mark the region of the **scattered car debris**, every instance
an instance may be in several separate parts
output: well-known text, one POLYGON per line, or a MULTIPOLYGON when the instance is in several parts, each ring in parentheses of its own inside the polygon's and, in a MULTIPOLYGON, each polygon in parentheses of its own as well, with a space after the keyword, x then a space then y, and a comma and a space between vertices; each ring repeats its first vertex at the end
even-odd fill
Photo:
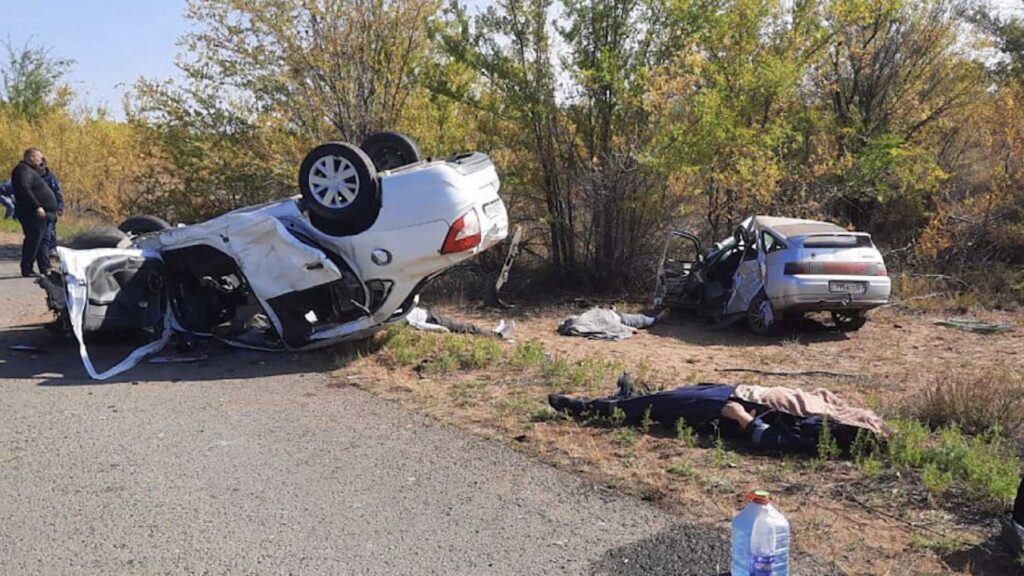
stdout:
POLYGON ((746 368, 716 368, 716 372, 740 372, 751 373, 774 376, 825 376, 829 377, 860 378, 864 377, 860 374, 820 370, 792 371, 776 371, 746 368))
POLYGON ((501 299, 500 292, 507 280, 514 261, 518 255, 520 250, 520 243, 522 239, 522 227, 517 227, 512 237, 508 252, 501 270, 493 284, 488 284, 486 293, 488 305, 507 309, 515 306, 505 302, 501 299))
POLYGON ((48 351, 46 349, 36 346, 32 345, 18 344, 10 345, 8 348, 13 351, 27 352, 38 353, 45 353, 48 351))
POLYGON ((865 323, 867 310, 888 304, 891 292, 891 283, 882 257, 867 233, 849 231, 832 223, 779 217, 753 216, 743 221, 729 238, 717 243, 705 253, 698 237, 689 232, 671 231, 658 266, 654 302, 656 306, 693 311, 699 315, 721 321, 745 319, 754 333, 765 334, 775 331, 787 321, 795 321, 806 312, 829 311, 835 325, 842 331, 858 331, 865 323), (683 249, 671 250, 671 244, 683 241, 683 249))
POLYGON ((580 336, 592 339, 618 341, 628 339, 640 328, 647 328, 657 323, 658 317, 641 314, 621 314, 614 310, 605 308, 593 308, 580 315, 575 315, 568 318, 561 323, 558 328, 559 333, 566 336, 580 336))
POLYGON ((151 358, 148 362, 150 364, 181 364, 194 363, 208 360, 208 355, 200 355, 198 356, 160 356, 151 358))
POLYGON ((942 320, 934 321, 936 325, 948 327, 972 333, 987 334, 996 334, 1016 331, 1016 327, 1006 324, 985 322, 972 319, 960 318, 948 318, 942 320))
POLYGON ((341 142, 324 143, 307 154, 299 170, 300 196, 234 211, 202 223, 171 228, 162 218, 132 217, 117 228, 95 230, 58 249, 62 272, 46 279, 47 302, 61 326, 76 336, 84 366, 93 379, 106 379, 135 365, 142 357, 162 349, 174 333, 215 337, 233 346, 263 350, 310 349, 370 336, 387 324, 403 320, 428 281, 445 270, 503 241, 508 233, 508 215, 498 192, 500 181, 489 157, 481 153, 456 155, 443 160, 422 159, 413 141, 402 134, 383 133, 368 137, 363 150, 341 142), (146 333, 152 340, 112 368, 100 373, 91 365, 84 335, 97 332, 146 333))

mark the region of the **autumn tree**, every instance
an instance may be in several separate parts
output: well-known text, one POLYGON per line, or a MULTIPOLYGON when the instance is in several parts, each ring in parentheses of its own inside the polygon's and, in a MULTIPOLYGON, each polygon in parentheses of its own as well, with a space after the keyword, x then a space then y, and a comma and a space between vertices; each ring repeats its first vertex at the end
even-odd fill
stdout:
POLYGON ((53 56, 49 47, 26 44, 20 48, 15 48, 8 39, 3 45, 7 55, 6 61, 0 70, 2 81, 2 91, 0 91, 0 105, 12 112, 26 118, 37 119, 48 111, 66 107, 71 100, 72 92, 63 80, 75 62, 70 59, 53 56))
POLYGON ((196 26, 181 42, 187 54, 178 62, 185 79, 181 84, 156 80, 141 80, 136 86, 132 120, 152 133, 153 172, 143 181, 149 191, 140 197, 139 210, 147 206, 171 208, 182 218, 191 220, 294 191, 294 169, 310 146, 331 139, 358 143, 371 132, 399 127, 410 102, 426 93, 417 89, 419 71, 428 51, 427 29, 438 8, 434 0, 212 0, 189 2, 186 15, 196 26))

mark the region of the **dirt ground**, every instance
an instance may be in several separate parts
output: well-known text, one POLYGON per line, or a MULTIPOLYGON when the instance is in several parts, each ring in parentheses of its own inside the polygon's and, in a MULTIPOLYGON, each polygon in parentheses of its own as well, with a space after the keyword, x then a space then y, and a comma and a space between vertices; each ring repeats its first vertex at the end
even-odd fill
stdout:
MULTIPOLYGON (((761 487, 772 491, 792 523, 795 547, 830 563, 839 574, 1012 574, 1016 569, 993 535, 999 530, 994 517, 958 506, 956 496, 945 502, 901 479, 898 471, 886 470, 868 479, 848 460, 823 461, 808 457, 752 455, 739 446, 716 446, 706 440, 687 447, 665 430, 639 434, 542 416, 547 390, 507 365, 438 375, 396 366, 378 352, 359 359, 345 359, 337 377, 484 436, 501 439, 542 460, 652 500, 689 517, 724 526, 742 505, 741 494, 761 487)), ((690 317, 674 317, 621 343, 562 337, 555 330, 560 320, 581 310, 570 305, 518 309, 501 313, 464 306, 440 306, 443 313, 484 326, 493 326, 502 314, 516 321, 515 340, 541 342, 549 358, 597 363, 605 384, 583 386, 574 393, 594 396, 612 394, 618 370, 627 369, 658 389, 699 382, 746 383, 804 388, 827 388, 851 403, 873 408, 886 418, 907 410, 926 387, 954 372, 1000 365, 1019 372, 1024 364, 1024 313, 972 310, 971 318, 1015 325, 1017 331, 998 335, 971 334, 933 324, 944 315, 909 312, 892 307, 874 311, 867 325, 855 334, 834 331, 825 315, 811 316, 800 326, 776 337, 757 337, 742 326, 714 326, 690 317), (725 370, 738 368, 772 371, 827 370, 852 376, 774 376, 725 370)))

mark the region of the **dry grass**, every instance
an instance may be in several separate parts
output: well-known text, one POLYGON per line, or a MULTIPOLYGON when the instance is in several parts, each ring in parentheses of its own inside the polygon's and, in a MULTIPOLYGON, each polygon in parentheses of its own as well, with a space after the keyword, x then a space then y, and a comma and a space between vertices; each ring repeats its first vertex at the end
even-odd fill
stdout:
MULTIPOLYGON (((58 241, 62 243, 66 242, 75 236, 86 230, 110 224, 94 216, 77 216, 67 212, 58 222, 57 230, 58 234, 58 241)), ((4 219, 0 221, 0 232, 3 232, 19 236, 23 233, 19 222, 14 219, 4 219)))
MULTIPOLYGON (((552 390, 586 396, 611 394, 619 371, 628 370, 650 390, 703 381, 829 388, 854 404, 871 406, 887 417, 897 417, 934 383, 933 376, 965 364, 964 358, 1001 358, 1009 370, 1021 368, 1021 333, 989 337, 936 327, 927 316, 880 310, 859 334, 844 335, 813 328, 774 339, 755 338, 744 331, 706 328, 684 319, 682 324, 665 324, 617 344, 557 336, 553 328, 568 309, 518 309, 517 343, 500 342, 500 355, 487 354, 473 369, 442 358, 464 354, 465 347, 447 342, 461 337, 401 332, 401 338, 385 337, 384 349, 345 368, 347 373, 359 371, 361 387, 473 433, 504 442, 531 456, 724 529, 742 503, 740 494, 757 487, 772 490, 793 524, 797 549, 834 563, 839 572, 854 574, 970 573, 968 567, 945 560, 948 555, 971 558, 989 535, 981 514, 1001 505, 1007 482, 1013 479, 1013 458, 1004 458, 1006 444, 972 437, 951 426, 935 432, 915 421, 901 428, 898 443, 862 446, 857 458, 775 456, 748 452, 744 446, 683 430, 617 426, 609 420, 574 421, 551 411, 544 399, 552 390), (739 366, 792 370, 819 368, 863 374, 859 379, 788 378, 724 375, 715 368, 739 366), (923 546, 918 526, 929 526, 928 538, 956 546, 923 546)), ((485 325, 497 318, 462 309, 452 314, 485 325)), ((985 318, 1019 324, 1019 318, 1003 315, 985 318)))
POLYGON ((996 429, 1010 436, 1019 437, 1024 429, 1024 373, 1003 364, 997 364, 980 370, 958 369, 935 377, 932 385, 907 408, 907 412, 937 428, 953 423, 970 434, 980 434, 996 429))

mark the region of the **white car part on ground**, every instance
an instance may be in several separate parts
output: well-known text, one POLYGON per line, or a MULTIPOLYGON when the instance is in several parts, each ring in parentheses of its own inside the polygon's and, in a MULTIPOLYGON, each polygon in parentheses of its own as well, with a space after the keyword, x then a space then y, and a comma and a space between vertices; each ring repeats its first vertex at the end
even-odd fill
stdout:
POLYGON ((88 288, 87 269, 90 264, 100 258, 111 256, 160 257, 155 253, 148 253, 139 249, 98 249, 79 251, 58 247, 58 254, 62 265, 67 293, 67 308, 72 329, 79 345, 79 354, 85 367, 91 378, 98 380, 104 380, 128 370, 142 360, 145 356, 159 351, 167 344, 172 333, 173 318, 169 306, 164 315, 162 330, 158 339, 135 350, 127 357, 112 367, 102 372, 97 372, 89 356, 85 343, 83 329, 83 321, 88 299, 88 288))

